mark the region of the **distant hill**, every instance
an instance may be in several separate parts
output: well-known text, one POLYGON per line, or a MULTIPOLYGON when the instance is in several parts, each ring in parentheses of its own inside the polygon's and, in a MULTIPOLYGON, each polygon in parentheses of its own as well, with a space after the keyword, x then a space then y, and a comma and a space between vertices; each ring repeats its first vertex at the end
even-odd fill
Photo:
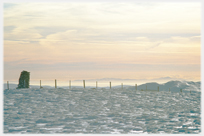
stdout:
MULTIPOLYGON (((142 90, 146 90, 146 86, 147 86, 147 90, 158 90, 158 86, 159 87, 159 91, 169 91, 169 87, 171 92, 179 92, 181 88, 183 92, 190 91, 200 91, 201 84, 200 80, 199 82, 187 81, 171 81, 161 84, 159 84, 155 82, 150 83, 146 83, 138 86, 137 89, 139 90, 144 89, 142 90)), ((136 88, 134 87, 128 87, 134 89, 136 88)))
MULTIPOLYGON (((157 90, 159 85, 159 91, 169 91, 169 87, 171 92, 179 92, 181 88, 183 92, 196 91, 200 91, 201 89, 201 82, 185 81, 171 81, 161 84, 159 84, 155 82, 153 82, 142 84, 137 86, 137 90, 141 90, 141 89, 145 91, 147 85, 147 90, 157 90)), ((135 88, 135 86, 125 85, 122 87, 125 89, 129 89, 134 90, 135 88)), ((9 84, 9 88, 11 89, 15 89, 17 86, 17 84, 9 84)), ((39 86, 37 85, 30 85, 30 88, 39 88, 39 86)), ((121 85, 116 85, 118 86, 112 86, 112 88, 121 88, 121 85)), ((69 87, 65 86, 60 86, 57 88, 63 88, 67 89, 69 87)), ((43 86, 43 88, 54 88, 51 86, 43 86)), ((8 84, 4 83, 4 89, 7 89, 7 85, 8 84)), ((78 88, 82 88, 82 86, 72 86, 72 88, 76 87, 78 88)), ((106 88, 108 89, 110 87, 97 87, 100 88, 106 88)), ((92 88, 94 87, 86 86, 86 88, 92 88)))

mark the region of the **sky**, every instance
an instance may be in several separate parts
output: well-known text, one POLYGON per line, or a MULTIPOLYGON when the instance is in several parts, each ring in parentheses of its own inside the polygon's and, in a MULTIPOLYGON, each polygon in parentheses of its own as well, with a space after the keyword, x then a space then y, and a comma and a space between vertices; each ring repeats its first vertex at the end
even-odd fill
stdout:
POLYGON ((20 75, 20 71, 26 70, 30 72, 31 83, 34 84, 41 80, 45 82, 57 80, 64 82, 78 80, 89 80, 109 78, 120 79, 131 79, 137 81, 141 80, 150 81, 166 79, 171 80, 180 79, 184 80, 197 81, 201 81, 201 3, 197 2, 121 2, 83 2, 70 2, 66 3, 4 3, 3 6, 3 29, 4 38, 3 42, 4 76, 4 82, 8 81, 17 83, 20 75))

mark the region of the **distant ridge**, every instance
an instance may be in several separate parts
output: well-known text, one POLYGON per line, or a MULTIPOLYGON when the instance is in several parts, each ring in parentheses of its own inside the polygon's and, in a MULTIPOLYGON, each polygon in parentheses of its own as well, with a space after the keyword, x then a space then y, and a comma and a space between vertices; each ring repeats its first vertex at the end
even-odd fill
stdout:
POLYGON ((139 90, 142 90, 140 89, 146 90, 146 86, 147 86, 147 90, 157 90, 158 88, 159 85, 159 91, 169 91, 169 87, 171 92, 176 92, 180 91, 181 88, 183 92, 188 91, 200 91, 201 82, 199 81, 200 82, 186 81, 170 81, 162 84, 159 84, 155 82, 147 83, 140 85, 136 88, 139 90))
MULTIPOLYGON (((151 82, 143 84, 137 86, 137 90, 141 90, 141 89, 145 91, 147 85, 147 90, 157 90, 159 86, 159 91, 169 91, 169 87, 171 92, 179 92, 181 88, 183 92, 196 91, 201 91, 201 83, 200 81, 196 82, 190 81, 171 81, 161 84, 155 82, 151 82)), ((135 88, 135 86, 127 85, 123 85, 124 90, 125 89, 129 89, 134 90, 135 88)), ((17 86, 17 84, 9 84, 9 88, 11 89, 15 89, 17 86)), ((30 85, 30 88, 39 88, 39 86, 37 85, 30 85)), ((68 89, 68 86, 58 86, 58 88, 63 88, 68 89)), ((116 85, 118 86, 112 86, 112 88, 121 88, 121 85, 116 85)), ((43 88, 55 88, 52 86, 43 86, 43 88)), ((82 88, 82 86, 72 86, 72 88, 82 88)), ((7 85, 8 84, 4 83, 4 89, 7 89, 7 85)), ((96 87, 90 86, 86 86, 86 88, 94 88, 96 87)), ((97 87, 100 88, 110 88, 108 87, 97 87)))

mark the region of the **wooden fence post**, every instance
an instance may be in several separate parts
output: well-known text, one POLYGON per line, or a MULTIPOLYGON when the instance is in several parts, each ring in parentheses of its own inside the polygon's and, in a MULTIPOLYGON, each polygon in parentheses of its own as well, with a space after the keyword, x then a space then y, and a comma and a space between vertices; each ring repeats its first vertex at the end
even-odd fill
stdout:
POLYGON ((57 80, 55 78, 55 88, 57 88, 57 80))
POLYGON ((69 89, 71 89, 71 80, 69 80, 69 89))
POLYGON ((96 82, 96 90, 98 86, 97 84, 97 80, 96 82))
POLYGON ((137 84, 135 84, 135 87, 137 91, 137 84))
POLYGON ((9 91, 9 81, 7 81, 7 88, 9 91))
POLYGON ((121 83, 121 87, 123 90, 123 83, 121 83))
POLYGON ((85 80, 83 80, 83 85, 85 89, 85 80))
POLYGON ((42 88, 41 85, 41 79, 40 82, 40 88, 42 88))
POLYGON ((110 90, 111 88, 111 81, 110 83, 110 90))

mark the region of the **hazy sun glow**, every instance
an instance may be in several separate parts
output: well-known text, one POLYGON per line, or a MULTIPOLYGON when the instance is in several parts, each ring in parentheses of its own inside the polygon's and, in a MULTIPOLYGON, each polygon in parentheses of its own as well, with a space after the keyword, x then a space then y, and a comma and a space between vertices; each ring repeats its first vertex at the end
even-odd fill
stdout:
POLYGON ((113 78, 130 79, 153 79, 167 77, 174 79, 196 80, 200 80, 201 51, 201 3, 197 2, 168 2, 122 3, 81 3, 4 3, 4 81, 18 81, 21 70, 26 70, 31 72, 31 78, 32 82, 42 80, 46 81, 55 79, 59 79, 63 81, 87 79, 113 78))

